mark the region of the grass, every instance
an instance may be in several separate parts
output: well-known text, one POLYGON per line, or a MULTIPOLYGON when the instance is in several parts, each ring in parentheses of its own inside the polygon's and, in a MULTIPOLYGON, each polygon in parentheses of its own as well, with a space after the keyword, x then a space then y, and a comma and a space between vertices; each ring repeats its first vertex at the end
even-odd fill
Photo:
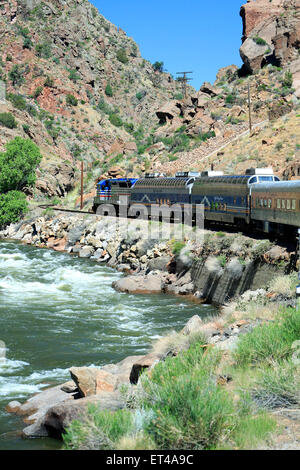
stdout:
POLYGON ((253 413, 253 407, 250 399, 242 394, 236 400, 236 392, 229 391, 224 385, 219 385, 217 379, 222 363, 222 353, 214 348, 205 349, 200 341, 195 341, 187 350, 182 352, 176 357, 170 357, 159 363, 149 372, 143 374, 137 387, 131 389, 134 399, 130 401, 129 408, 112 413, 90 406, 86 416, 79 421, 73 421, 63 438, 66 449, 132 450, 153 449, 165 449, 179 450, 252 448, 269 437, 276 427, 275 421, 264 412, 253 413))
POLYGON ((239 366, 245 366, 261 364, 271 364, 275 361, 287 359, 292 356, 292 344, 300 338, 300 315, 295 309, 287 309, 277 315, 277 319, 273 322, 268 324, 263 324, 255 328, 251 333, 244 336, 240 339, 234 358, 239 366))

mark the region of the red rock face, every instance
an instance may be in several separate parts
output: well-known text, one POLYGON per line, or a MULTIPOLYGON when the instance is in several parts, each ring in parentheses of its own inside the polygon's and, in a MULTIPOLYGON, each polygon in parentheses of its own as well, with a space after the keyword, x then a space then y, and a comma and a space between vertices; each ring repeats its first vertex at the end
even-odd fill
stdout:
POLYGON ((251 1, 241 6, 240 14, 243 20, 243 42, 250 36, 253 29, 257 27, 260 23, 264 22, 273 16, 279 16, 282 10, 284 0, 274 0, 271 2, 268 0, 257 0, 255 1, 251 1))
POLYGON ((271 64, 283 67, 287 66, 299 59, 300 39, 300 0, 267 0, 251 1, 241 7, 241 16, 243 20, 243 44, 240 50, 241 57, 248 72, 253 72, 258 70, 266 64, 271 64), (257 39, 265 40, 258 42, 257 39))

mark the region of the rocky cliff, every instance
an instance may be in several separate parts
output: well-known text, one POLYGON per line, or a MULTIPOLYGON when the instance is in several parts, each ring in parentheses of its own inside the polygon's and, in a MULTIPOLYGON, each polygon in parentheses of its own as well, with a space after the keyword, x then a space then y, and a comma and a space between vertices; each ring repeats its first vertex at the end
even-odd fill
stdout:
POLYGON ((6 83, 6 103, 0 103, 0 113, 8 112, 13 115, 16 122, 12 127, 1 121, 0 148, 15 135, 32 138, 41 148, 44 158, 42 165, 38 173, 37 194, 62 195, 67 192, 76 180, 76 171, 82 158, 85 162, 90 173, 96 168, 100 176, 103 166, 112 167, 120 160, 137 152, 135 133, 143 134, 144 128, 151 129, 157 121, 155 112, 165 100, 172 99, 182 87, 158 66, 154 67, 142 58, 137 44, 119 28, 108 21, 87 0, 54 0, 48 3, 35 0, 1 0, 0 5, 0 78, 6 83), (61 184, 55 184, 56 176, 63 173, 61 184))

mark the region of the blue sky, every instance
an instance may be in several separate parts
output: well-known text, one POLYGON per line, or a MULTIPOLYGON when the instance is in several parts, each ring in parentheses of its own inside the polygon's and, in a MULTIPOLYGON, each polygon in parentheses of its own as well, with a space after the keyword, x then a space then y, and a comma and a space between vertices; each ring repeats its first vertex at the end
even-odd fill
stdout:
POLYGON ((149 1, 137 0, 92 0, 93 4, 97 7, 100 13, 113 23, 121 28, 138 43, 143 57, 152 62, 163 61, 167 70, 175 76, 176 72, 187 71, 194 71, 192 84, 198 90, 204 81, 213 82, 219 68, 232 64, 241 65, 239 50, 241 44, 242 28, 242 20, 239 14, 240 7, 246 0, 209 1, 195 0, 153 0, 149 1))

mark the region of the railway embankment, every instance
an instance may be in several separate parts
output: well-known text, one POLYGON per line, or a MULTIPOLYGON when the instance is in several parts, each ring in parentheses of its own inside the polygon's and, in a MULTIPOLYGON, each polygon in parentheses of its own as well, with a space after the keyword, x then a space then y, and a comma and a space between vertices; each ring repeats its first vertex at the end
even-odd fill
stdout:
POLYGON ((86 214, 68 214, 57 211, 37 209, 18 224, 13 224, 0 233, 0 237, 13 239, 42 248, 48 248, 60 251, 65 251, 75 256, 90 259, 97 263, 102 263, 123 272, 125 276, 114 283, 113 287, 118 291, 135 294, 144 293, 164 293, 188 296, 197 301, 222 305, 249 290, 255 291, 267 287, 272 280, 281 275, 291 273, 295 269, 297 257, 295 247, 282 244, 279 246, 267 239, 255 238, 238 233, 227 233, 219 231, 204 230, 198 233, 192 228, 181 231, 183 226, 174 225, 166 231, 163 223, 109 218, 86 214))

